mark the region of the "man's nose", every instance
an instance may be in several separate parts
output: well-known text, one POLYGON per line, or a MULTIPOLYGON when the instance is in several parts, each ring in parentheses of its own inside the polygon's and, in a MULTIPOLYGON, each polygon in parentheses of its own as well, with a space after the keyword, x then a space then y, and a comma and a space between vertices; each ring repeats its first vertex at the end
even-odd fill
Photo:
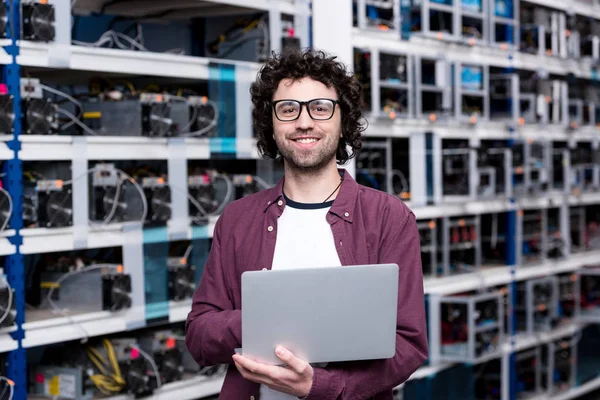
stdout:
POLYGON ((303 108, 298 119, 296 121, 296 128, 300 130, 305 130, 310 129, 314 127, 314 122, 312 118, 310 117, 307 106, 303 104, 303 108))

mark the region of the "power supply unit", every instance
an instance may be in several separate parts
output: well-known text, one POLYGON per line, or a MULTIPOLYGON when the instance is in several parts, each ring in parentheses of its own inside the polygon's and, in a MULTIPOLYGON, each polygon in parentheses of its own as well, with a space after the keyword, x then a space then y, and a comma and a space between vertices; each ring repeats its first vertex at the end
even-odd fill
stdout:
POLYGON ((121 222, 140 221, 143 213, 143 200, 142 195, 130 181, 122 178, 112 164, 97 164, 93 173, 89 197, 90 201, 89 210, 89 217, 91 221, 101 221, 105 223, 114 222, 121 222))
POLYGON ((178 381, 183 379, 184 370, 183 361, 183 349, 177 345, 177 340, 173 332, 168 329, 163 331, 155 331, 143 336, 139 340, 140 348, 152 357, 156 363, 161 379, 162 384, 178 381))
POLYGON ((48 301, 47 297, 51 289, 53 289, 51 299, 54 306, 60 309, 65 309, 88 312, 95 311, 116 311, 131 307, 131 275, 116 271, 112 268, 106 268, 90 270, 75 274, 59 281, 68 272, 61 268, 50 269, 42 272, 40 278, 41 308, 49 308, 53 307, 48 301))
POLYGON ((87 382, 87 371, 85 367, 63 367, 55 366, 37 365, 32 372, 31 380, 33 383, 31 386, 31 394, 46 396, 53 398, 57 398, 79 400, 89 400, 93 399, 96 392, 95 388, 87 382))
POLYGON ((138 136, 161 137, 176 136, 182 128, 189 124, 190 118, 190 108, 187 102, 172 97, 167 94, 141 93, 138 97, 112 101, 94 98, 82 103, 83 111, 82 121, 93 130, 104 136, 138 136))
POLYGON ((58 128, 57 105, 51 100, 43 97, 43 91, 39 79, 27 78, 20 79, 21 103, 21 109, 22 133, 26 134, 43 135, 56 133, 58 128))
POLYGON ((436 296, 430 297, 430 318, 437 326, 432 326, 430 330, 432 349, 435 358, 441 361, 476 362, 486 359, 496 357, 501 353, 504 336, 504 317, 503 296, 500 292, 466 296, 450 296, 444 297, 436 296))
POLYGON ((23 195, 23 214, 24 226, 35 227, 64 227, 72 225, 72 190, 64 187, 62 180, 39 180, 35 182, 24 182, 23 195))

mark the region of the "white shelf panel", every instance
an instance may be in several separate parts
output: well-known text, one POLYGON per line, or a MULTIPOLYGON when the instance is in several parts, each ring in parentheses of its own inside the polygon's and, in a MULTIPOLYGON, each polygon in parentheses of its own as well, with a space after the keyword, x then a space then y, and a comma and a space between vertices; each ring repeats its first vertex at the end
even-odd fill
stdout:
POLYGON ((23 326, 25 333, 25 337, 23 340, 23 346, 27 348, 75 340, 83 339, 87 336, 91 337, 110 334, 125 331, 132 328, 131 323, 135 321, 144 321, 144 308, 136 309, 132 309, 112 313, 107 311, 92 312, 84 314, 74 315, 69 318, 61 316, 55 318, 51 318, 54 314, 49 309, 48 314, 49 319, 46 319, 33 322, 26 322, 23 326))
POLYGON ((508 200, 501 199, 497 200, 478 201, 466 202, 458 202, 454 203, 450 202, 444 204, 421 207, 411 207, 409 202, 405 203, 412 209, 417 219, 428 219, 439 218, 445 216, 472 215, 477 215, 485 213, 498 213, 510 210, 512 206, 508 200))
MULTIPOLYGON (((154 400, 171 400, 175 399, 180 400, 192 400, 210 396, 219 395, 224 381, 224 377, 209 377, 199 376, 194 378, 184 380, 167 384, 161 388, 156 390, 147 398, 154 400)), ((128 400, 135 398, 132 396, 122 395, 107 398, 104 400, 128 400)))
POLYGON ((9 335, 16 330, 16 326, 12 326, 14 327, 9 327, 0 329, 0 353, 9 352, 18 349, 18 343, 9 335))
POLYGON ((493 122, 470 125, 454 123, 450 124, 441 122, 432 123, 427 120, 423 120, 411 118, 397 118, 393 120, 386 120, 385 117, 376 117, 365 115, 369 123, 367 129, 364 134, 368 137, 393 137, 404 138, 408 137, 413 133, 432 132, 444 138, 464 138, 477 137, 481 139, 507 139, 511 137, 510 133, 505 124, 493 122))
POLYGON ((399 40, 385 33, 362 30, 353 27, 352 42, 355 47, 369 49, 378 49, 384 52, 409 54, 435 58, 443 56, 450 61, 487 65, 507 68, 511 67, 526 70, 535 71, 542 67, 550 73, 564 75, 572 72, 576 77, 592 79, 592 66, 591 62, 580 60, 568 60, 552 57, 527 54, 485 46, 469 46, 413 35, 410 40, 399 40))
MULTIPOLYGON (((0 160, 8 160, 14 158, 14 151, 9 148, 7 143, 5 141, 1 141, 3 142, 0 142, 0 160)), ((12 135, 10 136, 6 135, 2 135, 2 136, 6 136, 8 140, 12 139, 12 135)))
MULTIPOLYGON (((18 156, 24 161, 43 160, 48 161, 71 160, 75 157, 84 157, 90 160, 165 160, 170 157, 169 138, 152 138, 137 136, 84 136, 85 144, 74 146, 73 142, 74 136, 44 135, 20 135, 22 146, 18 156), (82 150, 86 154, 81 154, 82 150)), ((222 146, 222 140, 217 138, 184 138, 185 148, 185 155, 187 159, 211 159, 211 150, 218 151, 222 146)), ((258 153, 255 139, 230 139, 235 145, 235 157, 240 158, 258 159, 258 153)))
POLYGON ((508 343, 504 348, 505 352, 509 353, 512 351, 521 351, 536 346, 549 343, 549 342, 557 340, 566 336, 572 335, 579 331, 580 327, 576 324, 568 324, 559 327, 547 332, 539 332, 533 335, 520 334, 515 336, 515 345, 513 350, 508 343))
MULTIPOLYGON (((178 7, 192 16, 199 16, 221 15, 223 9, 230 9, 235 8, 231 14, 258 10, 265 11, 275 8, 284 13, 300 15, 310 15, 310 10, 306 4, 301 0, 252 0, 251 2, 242 0, 196 0, 197 7, 192 6, 193 2, 187 1, 173 1, 169 4, 175 11, 178 7), (188 8, 181 8, 182 3, 188 8), (217 6, 223 6, 216 10, 217 6)), ((148 11, 135 9, 139 5, 132 1, 133 4, 115 5, 107 9, 108 14, 113 15, 125 15, 140 16, 148 13, 148 11)), ((105 1, 101 0, 78 0, 76 4, 75 11, 78 13, 100 12, 105 1)), ((170 18, 169 14, 166 18, 170 18)))
MULTIPOLYGON (((23 242, 20 248, 21 254, 32 254, 63 251, 69 251, 81 248, 94 248, 115 247, 122 246, 126 240, 126 234, 123 230, 125 224, 120 223, 116 224, 110 224, 103 226, 89 228, 86 241, 80 237, 76 237, 76 233, 74 227, 56 228, 33 228, 20 230, 23 237, 23 242)), ((212 238, 214 231, 214 226, 219 216, 215 216, 210 218, 207 225, 198 231, 188 224, 181 230, 169 227, 165 227, 169 240, 188 240, 206 238, 212 238)))
MULTIPOLYGON (((23 237, 23 242, 20 248, 21 254, 31 254, 62 251, 69 251, 77 249, 76 244, 76 235, 73 227, 67 227, 63 228, 35 228, 20 230, 23 237)), ((122 230, 122 224, 111 224, 101 229, 93 230, 89 230, 87 234, 87 246, 84 248, 97 248, 121 246, 125 243, 124 233, 122 230)))
POLYGON ((537 5, 567 12, 574 12, 577 14, 596 19, 600 19, 600 8, 586 3, 585 1, 573 0, 566 2, 562 0, 524 0, 525 2, 537 5))
POLYGON ((599 377, 589 381, 578 387, 570 389, 564 393, 558 394, 550 398, 553 400, 569 400, 578 398, 595 390, 600 388, 600 377, 599 377))
POLYGON ((4 256, 14 254, 16 251, 16 246, 10 243, 10 242, 8 238, 15 235, 16 231, 10 229, 5 231, 0 234, 0 256, 4 256))
POLYGON ((16 60, 21 66, 66 69, 132 75, 143 75, 204 80, 209 80, 209 63, 231 64, 249 69, 258 72, 260 65, 256 63, 206 58, 166 53, 147 52, 71 45, 64 45, 53 43, 42 43, 26 41, 19 41, 20 53, 16 60))
POLYGON ((182 322, 186 321, 189 312, 191 311, 192 302, 191 298, 183 301, 177 302, 170 301, 169 322, 172 323, 182 322))
MULTIPOLYGON (((511 282, 511 266, 498 266, 496 267, 486 267, 477 272, 437 278, 428 278, 424 280, 424 288, 426 294, 430 294, 449 295, 474 290, 483 287, 497 286, 507 284, 511 282)), ((600 258, 600 250, 586 253, 570 255, 566 260, 550 261, 540 265, 516 267, 515 280, 520 281, 548 275, 552 275, 574 271, 588 264, 597 263, 600 258)))

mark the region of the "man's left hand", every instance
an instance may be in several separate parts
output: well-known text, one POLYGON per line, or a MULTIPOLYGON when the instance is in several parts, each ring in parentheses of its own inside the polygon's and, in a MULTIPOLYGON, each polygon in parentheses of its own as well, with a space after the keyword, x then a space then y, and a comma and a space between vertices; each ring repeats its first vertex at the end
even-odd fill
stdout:
POLYGON ((287 367, 271 366, 256 362, 238 354, 233 355, 233 359, 237 369, 245 379, 264 385, 271 389, 298 397, 304 397, 308 395, 312 386, 313 376, 314 371, 311 365, 304 361, 298 358, 288 350, 278 345, 275 352, 277 356, 287 367))

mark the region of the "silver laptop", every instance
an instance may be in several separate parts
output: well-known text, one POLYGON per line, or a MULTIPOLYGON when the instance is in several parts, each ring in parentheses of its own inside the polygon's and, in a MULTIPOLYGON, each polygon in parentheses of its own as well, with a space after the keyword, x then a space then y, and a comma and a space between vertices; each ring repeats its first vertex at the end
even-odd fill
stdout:
POLYGON ((273 351, 278 344, 284 346, 300 358, 310 363, 332 362, 391 358, 395 355, 398 290, 398 265, 394 264, 371 265, 265 271, 247 271, 242 274, 242 348, 235 351, 270 366, 282 364, 273 351))

